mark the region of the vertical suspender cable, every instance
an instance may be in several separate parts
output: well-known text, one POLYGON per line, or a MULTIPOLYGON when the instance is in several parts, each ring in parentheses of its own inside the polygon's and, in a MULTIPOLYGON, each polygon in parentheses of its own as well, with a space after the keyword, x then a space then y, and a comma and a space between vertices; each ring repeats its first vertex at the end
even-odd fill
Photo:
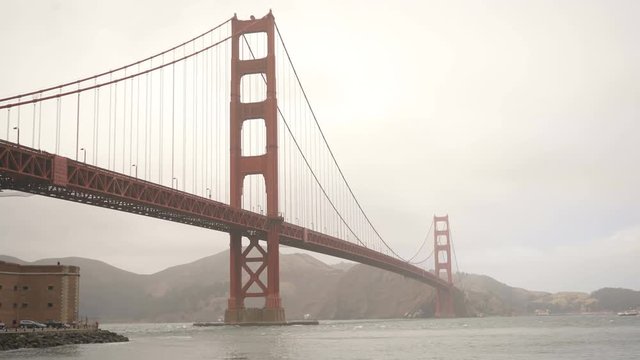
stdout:
MULTIPOLYGON (((20 111, 21 107, 19 105, 17 108, 17 126, 18 130, 16 135, 17 137, 17 142, 19 142, 19 133, 21 124, 20 120, 20 116, 21 112, 20 111)), ((21 98, 19 98, 18 100, 20 103, 21 98)))
MULTIPOLYGON (((164 130, 162 126, 164 123, 164 66, 160 70, 160 102, 159 106, 160 110, 160 116, 158 116, 158 125, 159 123, 158 132, 158 183, 162 185, 162 154, 163 130, 164 130)), ((164 64, 164 53, 162 56, 162 64, 164 64)))
MULTIPOLYGON (((201 133, 201 149, 200 153, 201 157, 201 163, 200 167, 202 180, 200 189, 203 194, 205 192, 206 184, 205 186, 206 178, 206 160, 205 162, 206 154, 206 134, 207 130, 206 117, 206 100, 207 102, 206 93, 206 52, 202 53, 201 72, 200 76, 201 78, 201 88, 202 98, 201 107, 202 119, 201 126, 202 124, 201 133)), ((204 38, 202 46, 204 49, 204 38)))
MULTIPOLYGON (((197 54, 194 58, 193 67, 193 121, 192 129, 193 133, 192 159, 193 181, 193 193, 197 195, 197 94, 197 61, 198 57, 197 54)), ((195 41, 193 44, 193 50, 195 53, 195 41)))
MULTIPOLYGON (((202 111, 201 130, 202 134, 201 143, 201 165, 200 167, 202 179, 201 184, 201 194, 204 194, 205 190, 206 172, 205 155, 206 157, 206 99, 206 53, 202 53, 202 69, 201 78, 202 86, 201 90, 202 94, 202 105, 201 103, 202 111)), ((202 46, 204 49, 204 38, 202 46)))
MULTIPOLYGON (((108 114, 109 118, 108 125, 108 147, 107 168, 110 169, 111 161, 111 138, 112 116, 112 86, 110 83, 109 88, 109 109, 108 114)), ((112 74, 110 74, 110 82, 112 78, 112 74)))
MULTIPOLYGON (((78 161, 79 146, 80 128, 80 92, 78 92, 77 97, 77 106, 76 127, 76 138, 75 157, 76 161, 78 161)), ((34 124, 35 122, 35 112, 34 114, 34 124)), ((34 105, 34 111, 35 109, 35 103, 34 105)))
MULTIPOLYGON (((227 41, 225 48, 225 85, 230 83, 230 74, 231 60, 229 56, 230 41, 227 41)), ((225 198, 227 203, 230 203, 230 182, 225 185, 225 198)), ((225 170, 226 174, 230 174, 230 156, 225 156, 225 170)), ((230 90, 230 86, 225 86, 225 98, 230 99, 231 95, 230 90)), ((228 134, 230 131, 230 122, 225 121, 223 123, 225 127, 225 134, 228 134)), ((226 138, 227 144, 226 149, 228 149, 230 144, 229 141, 229 137, 226 138)), ((225 108, 229 109, 228 115, 230 118, 230 106, 225 108)))
POLYGON ((220 62, 221 51, 216 51, 215 68, 216 73, 215 78, 215 93, 216 104, 215 105, 216 109, 215 113, 216 125, 216 140, 215 144, 216 166, 216 172, 215 177, 216 181, 215 186, 216 200, 220 200, 220 179, 222 175, 220 171, 221 153, 221 142, 220 140, 222 136, 221 131, 222 113, 220 107, 220 71, 221 67, 220 62))
POLYGON ((152 124, 153 126, 154 107, 153 109, 154 99, 154 84, 153 86, 154 72, 150 73, 149 86, 149 92, 150 90, 149 98, 149 112, 148 131, 147 158, 146 162, 147 164, 147 180, 150 180, 152 175, 152 153, 151 153, 153 138, 152 140, 153 131, 152 124))
MULTIPOLYGON (((136 168, 139 168, 139 140, 140 118, 140 94, 141 90, 140 85, 140 76, 138 76, 137 79, 137 83, 136 104, 137 104, 136 109, 136 158, 135 162, 136 168)), ((138 73, 139 71, 139 64, 138 66, 138 73)))
MULTIPOLYGON (((144 177, 147 181, 147 151, 148 135, 149 129, 148 131, 149 124, 148 126, 150 115, 150 74, 145 74, 144 83, 145 87, 144 100, 144 129, 142 145, 143 149, 142 150, 143 153, 142 160, 145 164, 144 169, 144 177)), ((138 168, 141 165, 137 165, 138 168)))
POLYGON ((33 110, 32 129, 32 139, 31 146, 35 148, 35 142, 36 124, 36 109, 37 103, 34 103, 33 106, 33 110))
POLYGON ((9 141, 10 129, 10 114, 11 108, 8 108, 7 111, 7 118, 6 135, 6 140, 9 141))
MULTIPOLYGON (((55 149, 55 153, 59 155, 60 130, 61 102, 61 98, 59 97, 55 100, 57 101, 56 116, 56 138, 55 149)), ((62 90, 60 87, 60 94, 62 90)))
POLYGON ((205 89, 205 93, 204 97, 205 101, 205 115, 203 118, 205 121, 205 128, 204 126, 205 138, 204 160, 205 168, 205 179, 203 192, 203 196, 207 196, 207 188, 210 188, 210 167, 209 163, 210 129, 211 125, 210 120, 210 96, 209 89, 210 83, 209 79, 210 75, 210 68, 209 64, 210 60, 209 55, 209 51, 207 51, 203 54, 204 58, 205 67, 203 77, 206 81, 204 89, 205 89))
MULTIPOLYGON (((293 203, 295 195, 295 191, 293 177, 295 168, 293 155, 294 155, 293 147, 291 146, 292 138, 292 133, 287 134, 287 138, 289 142, 289 150, 288 155, 289 161, 288 165, 289 187, 289 203, 290 221, 293 222, 295 216, 294 213, 294 207, 293 203)), ((288 77, 289 81, 289 89, 287 102, 289 107, 288 112, 289 116, 295 109, 295 103, 293 99, 293 95, 291 91, 292 88, 291 83, 290 69, 291 68, 287 67, 289 75, 288 77)), ((283 124, 284 122, 284 116, 283 118, 283 124)))
MULTIPOLYGON (((455 247, 453 243, 452 234, 451 229, 449 229, 449 243, 450 243, 453 254, 453 256, 456 266, 456 273, 458 274, 460 273, 459 266, 455 250, 455 247)), ((451 260, 449 259, 448 259, 449 261, 451 260)))
MULTIPOLYGON (((171 175, 172 187, 173 185, 173 180, 175 177, 175 64, 172 64, 172 126, 171 137, 172 141, 171 146, 171 175)), ((174 60, 175 58, 175 51, 174 53, 174 60)), ((178 187, 176 184, 176 189, 178 187)))
MULTIPOLYGON (((186 140, 187 122, 186 115, 187 93, 187 59, 185 59, 183 63, 183 115, 182 119, 183 123, 182 138, 182 147, 183 163, 182 163, 183 191, 186 191, 186 182, 187 178, 186 171, 186 140)), ((183 57, 186 53, 186 48, 187 47, 183 46, 183 57)))
MULTIPOLYGON (((130 103, 130 110, 129 143, 129 160, 128 165, 129 171, 129 175, 131 175, 132 164, 133 158, 133 149, 134 117, 134 80, 132 77, 130 88, 131 86, 130 103)), ((135 78, 139 79, 139 75, 135 78)), ((137 120, 136 123, 137 125, 137 120)))
MULTIPOLYGON (((126 79, 123 83, 124 90, 123 101, 123 114, 122 137, 122 162, 121 171, 124 175, 125 171, 125 165, 126 143, 126 131, 127 99, 127 84, 126 79)), ((127 70, 125 67, 125 78, 127 70)))
POLYGON ((99 124, 100 124, 99 120, 100 112, 99 114, 100 104, 100 91, 99 93, 100 88, 96 88, 96 105, 94 121, 95 126, 94 127, 95 131, 94 144, 94 165, 98 167, 98 161, 99 141, 99 124))
POLYGON ((116 82, 115 85, 114 103, 113 116, 113 163, 112 168, 115 173, 116 170, 116 160, 117 138, 117 113, 118 95, 118 82, 116 82))
MULTIPOLYGON (((282 135, 280 138, 282 142, 283 148, 282 154, 283 164, 283 192, 283 198, 284 216, 288 216, 287 201, 287 148, 287 139, 284 130, 284 126, 279 126, 282 130, 282 135)), ((285 82, 281 80, 282 85, 282 89, 281 93, 284 99, 286 99, 287 95, 285 82)), ((280 78, 284 77, 284 62, 281 61, 281 74, 280 78)), ((280 58, 278 55, 278 59, 280 58)))
POLYGON ((38 106, 38 147, 37 147, 40 151, 41 147, 41 136, 42 110, 42 102, 40 102, 38 106))
MULTIPOLYGON (((207 124, 209 128, 207 132, 207 168, 208 170, 207 187, 211 193, 213 185, 213 166, 212 162, 213 158, 213 139, 214 123, 213 106, 214 102, 212 98, 213 94, 213 66, 212 62, 213 56, 213 50, 207 50, 207 66, 209 70, 207 70, 207 124)), ((209 41, 213 44, 213 38, 209 41)), ((205 196, 207 195, 205 188, 205 196)))
MULTIPOLYGON (((215 172, 214 155, 216 123, 215 122, 217 118, 215 114, 216 107, 217 91, 214 87, 216 83, 215 78, 215 67, 217 63, 214 58, 216 50, 209 50, 209 95, 209 156, 208 160, 209 168, 209 193, 204 195, 212 196, 214 189, 214 178, 219 175, 215 172)), ((213 32, 210 36, 210 43, 214 43, 213 32)))
MULTIPOLYGON (((94 167, 96 165, 97 165, 95 161, 96 155, 95 157, 96 147, 96 133, 97 119, 96 121, 97 113, 97 96, 99 89, 95 87, 94 91, 93 108, 93 116, 92 139, 91 146, 92 151, 91 155, 94 167)), ((96 82, 96 81, 95 77, 94 80, 94 86, 96 82)))

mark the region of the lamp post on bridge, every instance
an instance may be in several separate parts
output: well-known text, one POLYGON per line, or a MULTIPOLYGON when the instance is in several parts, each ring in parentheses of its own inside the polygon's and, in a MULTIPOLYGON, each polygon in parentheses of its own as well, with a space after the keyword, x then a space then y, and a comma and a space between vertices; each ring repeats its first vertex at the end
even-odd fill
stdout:
POLYGON ((206 194, 209 199, 211 199, 211 190, 210 188, 206 188, 206 194))
POLYGON ((80 148, 80 151, 83 151, 83 163, 87 164, 86 163, 86 148, 80 148))
POLYGON ((135 177, 136 179, 138 178, 137 169, 137 168, 136 164, 132 164, 131 167, 134 168, 135 172, 135 177))
POLYGON ((13 127, 13 129, 17 131, 17 145, 20 145, 20 128, 17 126, 13 127))
POLYGON ((175 189, 179 188, 178 187, 178 179, 175 177, 173 177, 172 180, 172 188, 174 188, 173 186, 174 184, 174 180, 175 182, 175 189))

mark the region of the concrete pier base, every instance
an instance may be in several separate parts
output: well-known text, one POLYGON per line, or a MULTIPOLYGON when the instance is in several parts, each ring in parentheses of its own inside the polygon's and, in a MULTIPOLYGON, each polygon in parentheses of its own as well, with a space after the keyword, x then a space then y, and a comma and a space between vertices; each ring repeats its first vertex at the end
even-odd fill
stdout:
POLYGON ((225 315, 225 324, 231 325, 254 324, 277 325, 285 325, 286 323, 284 308, 280 307, 281 308, 247 308, 232 310, 226 310, 225 315))

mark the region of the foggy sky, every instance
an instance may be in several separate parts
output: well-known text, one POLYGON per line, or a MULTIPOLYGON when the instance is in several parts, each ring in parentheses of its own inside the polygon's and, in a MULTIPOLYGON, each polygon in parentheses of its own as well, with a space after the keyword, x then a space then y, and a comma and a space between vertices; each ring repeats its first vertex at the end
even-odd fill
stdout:
MULTIPOLYGON (((460 271, 487 274, 509 284, 534 290, 594 290, 608 285, 640 289, 640 189, 640 68, 640 1, 276 1, 269 3, 328 140, 360 201, 385 238, 403 255, 411 255, 423 240, 433 214, 449 213, 460 271)), ((0 42, 0 97, 61 83, 123 65, 178 44, 238 13, 239 18, 264 15, 270 8, 258 1, 56 1, 1 1, 0 42)), ((53 199, 33 197, 0 197, 0 253, 31 260, 61 256, 80 256, 99 259, 130 271, 150 273, 227 249, 227 234, 53 199)))

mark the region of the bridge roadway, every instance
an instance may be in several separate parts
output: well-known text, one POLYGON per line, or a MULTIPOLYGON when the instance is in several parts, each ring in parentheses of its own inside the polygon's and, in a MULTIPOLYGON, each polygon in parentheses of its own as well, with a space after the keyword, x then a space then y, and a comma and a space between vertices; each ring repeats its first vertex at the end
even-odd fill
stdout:
POLYGON ((140 179, 6 141, 0 140, 0 189, 9 189, 93 205, 226 232, 240 231, 245 235, 254 235, 266 240, 266 231, 277 223, 281 223, 281 244, 292 247, 329 255, 365 264, 390 271, 422 282, 439 289, 450 289, 450 285, 430 272, 393 257, 344 240, 283 221, 282 217, 272 218, 249 211, 233 208, 229 205, 140 179))

